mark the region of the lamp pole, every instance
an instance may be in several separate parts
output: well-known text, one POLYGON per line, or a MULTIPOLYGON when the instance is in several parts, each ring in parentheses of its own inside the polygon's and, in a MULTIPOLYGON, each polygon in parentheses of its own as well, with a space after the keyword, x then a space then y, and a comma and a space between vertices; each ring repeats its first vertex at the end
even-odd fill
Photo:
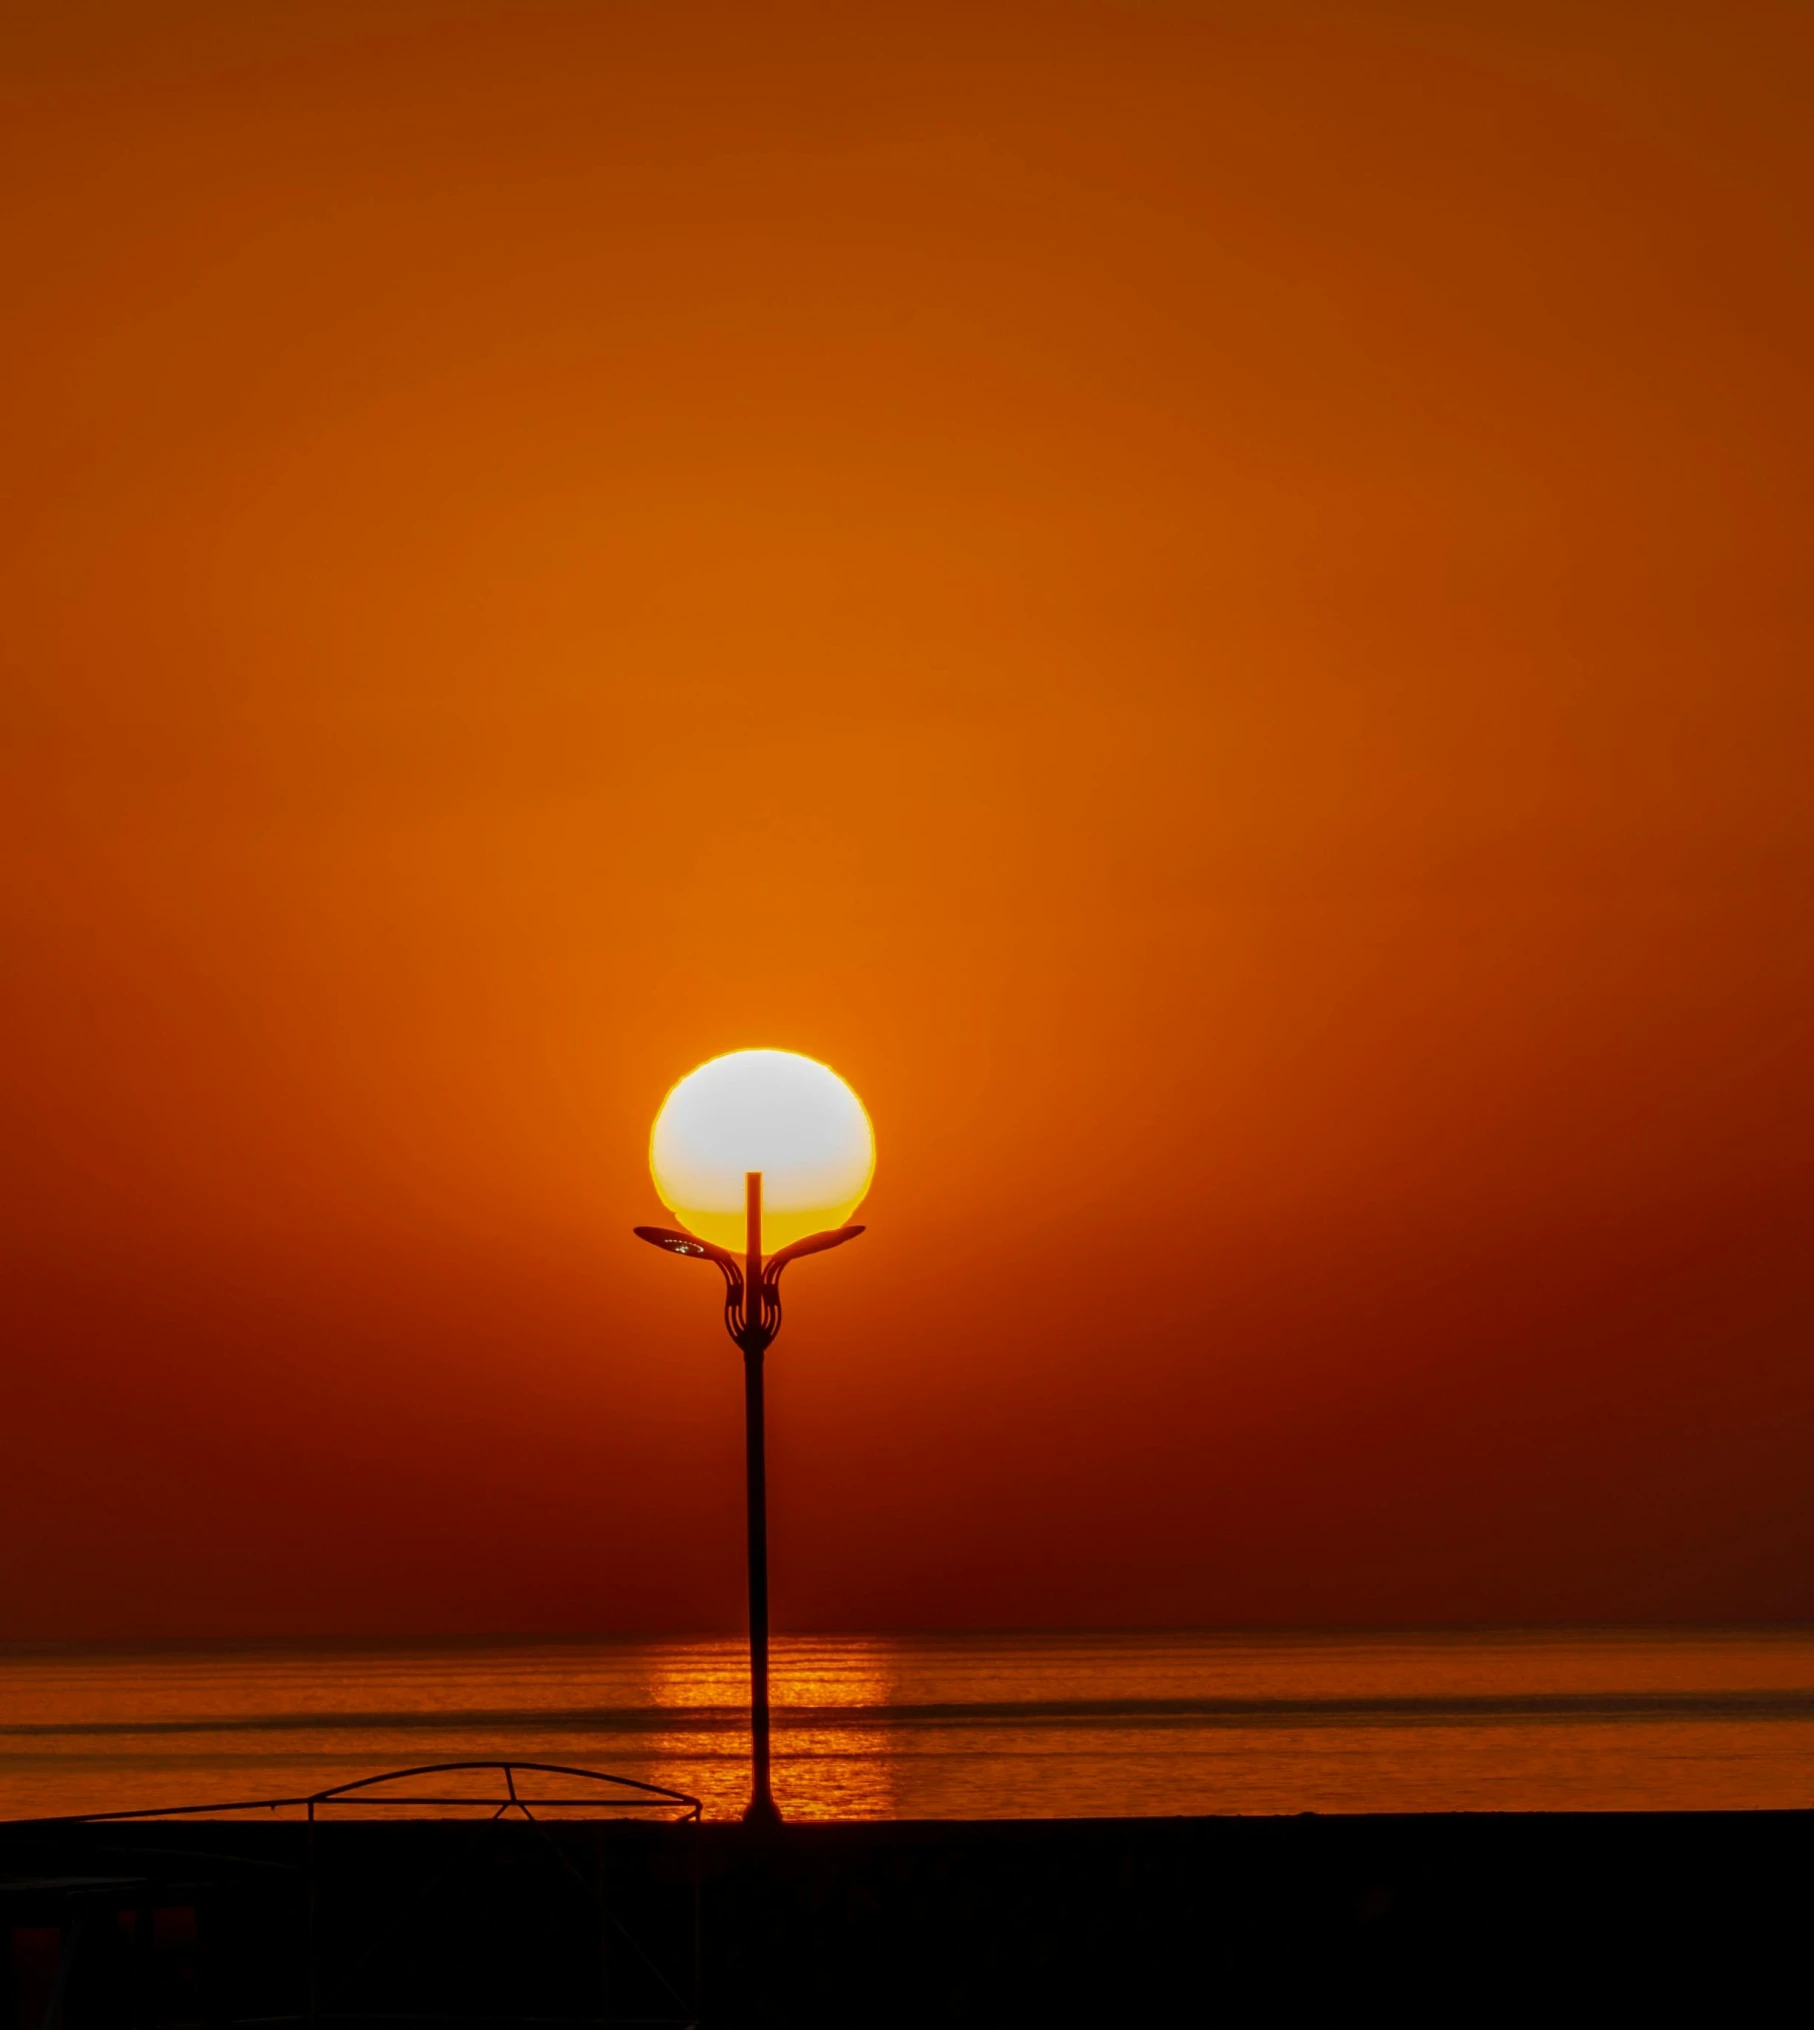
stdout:
MULTIPOLYGON (((746 1318, 740 1341, 744 1365, 746 1424, 746 1491, 751 1711, 752 1795, 744 1816, 746 1822, 769 1825, 781 1822, 771 1789, 768 1564, 767 1549, 764 1354, 772 1336, 767 1330, 759 1303, 746 1318)), ((762 1290, 762 1172, 752 1171, 746 1174, 746 1290, 762 1290)))
POLYGON ((743 1353, 746 1421, 746 1497, 751 1701, 751 1797, 743 1815, 745 1823, 769 1828, 782 1822, 771 1788, 771 1729, 764 1383, 764 1355, 781 1329, 780 1274, 791 1260, 841 1245, 865 1230, 852 1224, 804 1237, 764 1260, 762 1249, 762 1172, 750 1170, 745 1177, 746 1246, 741 1262, 731 1251, 679 1230, 642 1226, 634 1229, 637 1237, 679 1256, 709 1259, 719 1268, 725 1283, 724 1318, 728 1334, 743 1353))

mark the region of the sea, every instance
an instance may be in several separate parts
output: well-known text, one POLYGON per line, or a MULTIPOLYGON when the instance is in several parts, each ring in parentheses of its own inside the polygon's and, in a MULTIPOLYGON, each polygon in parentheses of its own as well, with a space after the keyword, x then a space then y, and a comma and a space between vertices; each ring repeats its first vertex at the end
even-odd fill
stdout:
MULTIPOLYGON (((1580 1629, 1369 1633, 1043 1633, 784 1637, 775 1643, 775 1792, 791 1819, 856 1819, 1814 1807, 1814 1629, 1580 1629)), ((627 1778, 700 1800, 707 1818, 735 1817, 748 1795, 747 1653, 738 1639, 525 1640, 130 1649, 15 1647, 0 1651, 0 1816, 11 1818, 296 1798, 390 1770, 460 1762, 543 1764, 627 1778)), ((530 1775, 524 1794, 609 1796, 612 1787, 530 1775)), ((418 1782, 420 1795, 465 1795, 478 1776, 418 1782)))

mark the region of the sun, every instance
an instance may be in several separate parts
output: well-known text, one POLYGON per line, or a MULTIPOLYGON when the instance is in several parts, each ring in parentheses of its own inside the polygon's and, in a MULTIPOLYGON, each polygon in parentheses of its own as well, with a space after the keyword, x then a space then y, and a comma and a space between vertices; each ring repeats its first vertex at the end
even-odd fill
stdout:
POLYGON ((763 1249, 770 1254, 804 1236, 847 1222, 868 1191, 876 1160, 872 1124, 854 1092, 835 1072, 808 1057, 784 1051, 755 1048, 712 1059, 680 1080, 667 1095, 651 1130, 650 1163, 657 1191, 680 1225, 701 1238, 740 1251, 745 1244, 746 1173, 759 1170, 763 1177, 763 1249))

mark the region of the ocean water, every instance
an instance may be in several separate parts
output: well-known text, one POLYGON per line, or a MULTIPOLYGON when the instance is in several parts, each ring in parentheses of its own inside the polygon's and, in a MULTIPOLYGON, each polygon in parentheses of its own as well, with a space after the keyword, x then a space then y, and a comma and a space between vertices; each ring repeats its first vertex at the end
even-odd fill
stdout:
MULTIPOLYGON (((777 1641, 775 1790, 785 1812, 796 1818, 940 1818, 1454 1810, 1814 1807, 1814 1631, 1649 1630, 1351 1635, 1205 1633, 830 1637, 777 1641)), ((471 1759, 558 1763, 634 1777, 702 1798, 709 1817, 735 1816, 746 1796, 745 1652, 737 1641, 594 1641, 0 1652, 0 1817, 295 1796, 390 1768, 471 1759)))

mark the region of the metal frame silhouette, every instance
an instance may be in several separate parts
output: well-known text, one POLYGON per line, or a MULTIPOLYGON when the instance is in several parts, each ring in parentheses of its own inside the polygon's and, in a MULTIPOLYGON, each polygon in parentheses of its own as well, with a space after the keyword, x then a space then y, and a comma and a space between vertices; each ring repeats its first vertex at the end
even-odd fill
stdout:
MULTIPOLYGON (((262 2018, 269 2025, 363 2024, 401 2019, 353 2007, 324 2009, 321 1869, 315 1834, 324 1813, 336 1807, 485 1811, 490 1825, 514 1815, 534 1826, 601 1926, 609 1924, 621 1943, 636 1955, 673 2004, 675 2015, 634 2018, 654 2030, 697 2030, 703 1977, 702 1891, 698 1849, 693 1847, 690 1995, 600 1899, 537 1819, 536 1811, 644 1811, 673 1813, 671 1823, 701 1825, 704 1805, 697 1797, 635 1779, 569 1765, 481 1760, 415 1766, 352 1780, 307 1794, 0 1821, 3 1830, 187 1819, 220 1820, 231 1815, 299 1811, 305 1813, 303 2003, 300 2014, 262 2018), (381 1795, 378 1787, 429 1777, 462 1776, 484 1770, 502 1777, 502 1794, 474 1795, 462 1787, 381 1795), (580 1795, 525 1796, 516 1779, 526 1775, 562 1777, 608 1788, 580 1795)), ((340 1978, 343 1989, 442 1892, 472 1855, 468 1850, 401 1899, 390 1921, 340 1978)), ((499 2019, 487 2012, 465 2017, 436 2012, 433 2020, 447 2025, 496 2023, 499 2019)), ((572 2030, 599 2030, 612 2019, 606 2015, 571 2019, 572 2030)), ((76 1942, 73 1928, 65 1942, 65 1958, 76 1942)), ((68 1968, 59 1967, 60 1988, 68 1968)))

